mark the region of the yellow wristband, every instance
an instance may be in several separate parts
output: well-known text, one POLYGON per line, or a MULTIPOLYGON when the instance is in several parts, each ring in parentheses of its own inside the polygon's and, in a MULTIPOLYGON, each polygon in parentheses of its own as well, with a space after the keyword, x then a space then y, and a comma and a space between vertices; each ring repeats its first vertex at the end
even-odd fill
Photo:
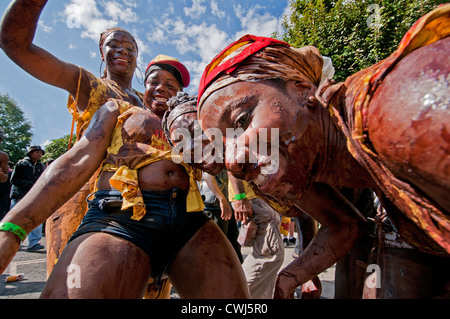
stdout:
POLYGON ((10 232, 14 234, 18 237, 19 237, 20 241, 23 242, 27 236, 27 233, 19 226, 12 223, 5 222, 1 222, 0 225, 0 231, 5 231, 10 232))

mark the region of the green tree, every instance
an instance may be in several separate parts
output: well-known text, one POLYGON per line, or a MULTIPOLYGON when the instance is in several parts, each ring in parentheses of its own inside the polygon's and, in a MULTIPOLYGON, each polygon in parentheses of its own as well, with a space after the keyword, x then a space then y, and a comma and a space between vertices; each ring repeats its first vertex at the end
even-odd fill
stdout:
MULTIPOLYGON (((66 136, 56 139, 53 140, 44 148, 45 152, 44 156, 42 158, 42 162, 47 162, 52 159, 55 160, 66 152, 68 151, 68 147, 69 143, 70 135, 66 135, 66 136)), ((76 137, 74 136, 73 136, 72 142, 72 146, 76 141, 76 137)))
POLYGON ((7 94, 0 94, 0 125, 5 129, 5 137, 0 147, 5 152, 9 155, 10 161, 15 163, 26 155, 28 146, 30 146, 33 134, 31 133, 32 126, 30 122, 26 120, 24 113, 15 101, 7 94))
POLYGON ((291 0, 292 15, 283 19, 283 28, 285 32, 281 38, 295 47, 310 45, 316 46, 322 54, 331 58, 336 70, 336 81, 343 81, 350 75, 387 57, 396 49, 403 36, 416 20, 445 1, 441 0, 341 0, 334 1, 327 0, 291 0))

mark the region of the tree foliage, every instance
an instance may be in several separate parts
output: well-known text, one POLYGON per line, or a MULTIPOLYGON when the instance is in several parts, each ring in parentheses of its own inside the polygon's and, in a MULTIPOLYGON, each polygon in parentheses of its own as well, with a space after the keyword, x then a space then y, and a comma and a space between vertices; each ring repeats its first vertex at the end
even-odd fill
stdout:
MULTIPOLYGON (((56 139, 52 140, 50 144, 49 144, 44 148, 45 152, 44 156, 42 158, 42 162, 47 162, 50 160, 54 160, 68 151, 68 147, 69 143, 70 135, 66 135, 66 136, 56 139)), ((76 137, 74 136, 73 136, 72 142, 72 146, 76 141, 76 137)))
POLYGON ((335 1, 329 0, 291 0, 292 15, 284 18, 283 27, 285 32, 281 38, 295 47, 310 45, 316 46, 322 54, 331 58, 336 70, 336 81, 343 81, 350 75, 387 57, 396 49, 403 36, 417 19, 446 1, 438 0, 340 0, 335 1))
POLYGON ((0 149, 7 153, 11 161, 15 163, 26 155, 28 146, 30 146, 33 134, 31 130, 32 126, 30 122, 26 120, 23 112, 14 99, 10 98, 8 94, 0 94, 0 124, 4 129, 5 133, 5 137, 0 147, 0 149))

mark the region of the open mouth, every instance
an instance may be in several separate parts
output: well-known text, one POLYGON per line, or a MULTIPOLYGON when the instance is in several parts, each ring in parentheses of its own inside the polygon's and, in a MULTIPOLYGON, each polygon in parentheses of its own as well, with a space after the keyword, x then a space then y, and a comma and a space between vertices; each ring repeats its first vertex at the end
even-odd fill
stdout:
POLYGON ((153 101, 156 101, 158 103, 165 103, 163 104, 167 103, 168 99, 168 98, 160 96, 156 96, 152 98, 155 100, 153 101))
POLYGON ((278 176, 279 170, 279 160, 278 156, 258 156, 258 162, 255 169, 253 173, 254 178, 250 178, 251 183, 252 182, 261 189, 268 187, 275 181, 276 182, 278 176))
POLYGON ((115 58, 115 61, 121 64, 127 64, 128 66, 129 62, 127 59, 123 58, 115 58))

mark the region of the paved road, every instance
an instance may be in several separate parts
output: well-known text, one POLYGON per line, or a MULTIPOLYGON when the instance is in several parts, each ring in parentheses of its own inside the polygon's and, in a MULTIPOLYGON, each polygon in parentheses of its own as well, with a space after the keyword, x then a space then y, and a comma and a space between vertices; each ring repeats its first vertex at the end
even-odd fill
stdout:
MULTIPOLYGON (((38 299, 46 280, 46 254, 45 250, 38 252, 26 252, 27 239, 22 245, 18 253, 4 273, 0 275, 0 299, 38 299), (22 281, 5 283, 7 275, 23 273, 25 278, 22 281)), ((332 299, 334 295, 334 266, 320 275, 322 282, 323 290, 321 298, 332 299)), ((285 248, 285 259, 283 267, 288 264, 293 260, 292 255, 294 246, 285 248)), ((249 254, 250 248, 244 247, 242 250, 244 257, 249 254)), ((170 298, 176 299, 179 297, 174 290, 170 298)), ((42 243, 45 247, 45 238, 43 238, 42 243)))

